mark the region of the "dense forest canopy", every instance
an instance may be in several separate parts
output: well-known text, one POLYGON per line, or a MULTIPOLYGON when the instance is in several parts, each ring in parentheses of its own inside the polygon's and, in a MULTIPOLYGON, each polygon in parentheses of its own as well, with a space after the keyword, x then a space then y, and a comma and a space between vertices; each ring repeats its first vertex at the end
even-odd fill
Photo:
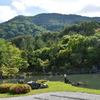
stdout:
POLYGON ((70 69, 81 71, 83 69, 87 70, 88 72, 92 67, 93 65, 98 67, 99 69, 100 63, 100 55, 99 51, 100 47, 100 22, 94 21, 90 22, 82 22, 79 24, 75 24, 66 26, 61 32, 45 32, 41 35, 36 36, 34 37, 30 35, 23 36, 19 36, 15 38, 11 38, 13 39, 9 40, 25 53, 26 56, 25 56, 28 60, 29 65, 30 63, 30 67, 28 67, 34 70, 34 71, 38 71, 40 72, 45 70, 47 72, 66 72, 70 69), (19 44, 21 45, 18 45, 19 44))
MULTIPOLYGON (((92 66, 96 66, 96 70, 100 70, 100 22, 98 21, 89 21, 94 19, 75 15, 69 15, 70 19, 74 18, 74 20, 70 21, 70 25, 66 25, 62 24, 64 26, 62 30, 58 31, 50 31, 52 30, 46 28, 48 22, 47 19, 53 18, 56 20, 52 20, 55 25, 59 22, 60 23, 65 22, 63 23, 69 24, 67 23, 66 16, 68 17, 68 15, 53 14, 52 18, 51 18, 51 14, 40 14, 33 17, 29 17, 32 18, 21 16, 16 17, 10 21, 7 22, 0 25, 0 36, 6 39, 1 39, 0 42, 1 49, 0 50, 1 55, 0 56, 0 65, 1 69, 6 73, 5 68, 17 68, 17 70, 27 68, 28 71, 36 72, 41 73, 41 72, 46 73, 57 73, 55 72, 62 73, 66 73, 77 72, 82 73, 83 71, 88 73, 91 69, 92 71, 92 66), (66 22, 60 18, 60 16, 65 17, 66 22), (87 21, 83 21, 81 22, 81 18, 84 18, 84 20, 90 19, 87 21), (9 34, 8 29, 9 31, 13 30, 13 33, 9 34), (45 21, 41 20, 41 24, 40 22, 40 18, 45 19, 45 21), (77 18, 77 22, 79 21, 80 23, 75 23, 75 22, 77 18), (21 30, 21 34, 18 35, 17 32, 18 34, 21 30), (12 38, 11 39, 10 35, 13 34, 12 38), (57 19, 59 21, 56 23, 57 19), (44 16, 46 15, 46 19, 44 16), (46 24, 43 24, 43 23, 47 23, 46 24)), ((52 24, 51 25, 53 28, 52 24)))

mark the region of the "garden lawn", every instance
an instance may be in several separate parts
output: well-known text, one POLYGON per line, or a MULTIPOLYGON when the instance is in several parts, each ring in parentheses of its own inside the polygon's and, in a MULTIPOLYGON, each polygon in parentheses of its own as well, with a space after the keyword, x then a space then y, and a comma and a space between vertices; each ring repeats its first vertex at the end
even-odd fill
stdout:
POLYGON ((56 92, 61 91, 59 92, 64 91, 68 92, 66 91, 71 92, 82 92, 96 94, 100 94, 100 90, 92 89, 85 88, 81 87, 77 87, 70 85, 72 84, 67 84, 63 82, 59 82, 51 81, 52 82, 47 82, 45 83, 49 85, 49 88, 42 89, 38 89, 32 90, 28 93, 24 94, 17 94, 13 95, 8 93, 0 94, 0 98, 6 97, 10 97, 21 96, 31 95, 43 93, 52 92, 56 92))

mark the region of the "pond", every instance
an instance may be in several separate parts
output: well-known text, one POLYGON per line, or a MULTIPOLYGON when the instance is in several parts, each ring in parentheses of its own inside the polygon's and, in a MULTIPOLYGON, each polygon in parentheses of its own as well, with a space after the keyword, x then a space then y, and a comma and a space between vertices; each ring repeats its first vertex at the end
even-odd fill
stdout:
MULTIPOLYGON (((75 83, 80 82, 84 83, 87 85, 84 87, 94 89, 100 89, 100 74, 81 74, 79 75, 68 75, 68 77, 70 81, 75 83)), ((33 76, 25 77, 24 82, 24 83, 28 83, 27 82, 32 80, 33 81, 37 81, 39 78, 39 80, 44 79, 51 81, 60 81, 64 82, 64 78, 63 75, 58 75, 60 76, 33 76)), ((17 83, 19 79, 0 79, 0 84, 5 83, 17 83)))

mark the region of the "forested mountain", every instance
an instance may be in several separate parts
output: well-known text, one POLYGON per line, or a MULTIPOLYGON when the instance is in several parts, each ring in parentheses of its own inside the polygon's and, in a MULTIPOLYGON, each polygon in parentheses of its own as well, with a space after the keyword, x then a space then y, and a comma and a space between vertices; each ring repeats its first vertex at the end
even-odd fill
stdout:
POLYGON ((46 31, 48 31, 46 29, 40 26, 37 26, 37 25, 33 23, 26 19, 28 18, 23 16, 19 16, 17 17, 16 17, 13 19, 7 22, 0 24, 0 38, 4 38, 7 39, 22 35, 27 35, 31 34, 36 35, 37 34, 41 34, 46 31))
POLYGON ((93 17, 95 18, 86 17, 78 15, 72 14, 66 15, 54 13, 50 14, 51 13, 47 14, 41 14, 31 17, 31 19, 30 20, 34 23, 39 26, 41 26, 47 29, 47 30, 54 31, 60 31, 67 25, 69 25, 82 22, 83 21, 100 21, 100 20, 99 16, 98 18, 93 17))
POLYGON ((46 13, 42 14, 39 14, 35 16, 17 16, 10 20, 6 22, 0 24, 0 38, 4 38, 7 39, 18 36, 23 35, 28 35, 30 34, 34 36, 38 34, 41 34, 48 31, 55 31, 59 32, 67 25, 69 25, 77 23, 77 24, 83 21, 100 21, 100 18, 98 17, 92 17, 94 18, 79 16, 81 15, 65 15, 53 13, 46 13))
POLYGON ((6 39, 0 39, 0 70, 1 70, 5 73, 10 73, 14 72, 15 69, 16 73, 21 69, 28 69, 25 71, 29 71, 29 70, 33 73, 37 72, 38 73, 66 73, 68 74, 76 72, 79 73, 84 73, 95 72, 100 71, 100 25, 99 18, 92 18, 84 17, 77 15, 71 15, 51 14, 39 14, 39 15, 27 17, 25 16, 18 16, 4 23, 0 23, 0 37, 4 38, 6 39), (91 68, 94 66, 94 69, 91 68))

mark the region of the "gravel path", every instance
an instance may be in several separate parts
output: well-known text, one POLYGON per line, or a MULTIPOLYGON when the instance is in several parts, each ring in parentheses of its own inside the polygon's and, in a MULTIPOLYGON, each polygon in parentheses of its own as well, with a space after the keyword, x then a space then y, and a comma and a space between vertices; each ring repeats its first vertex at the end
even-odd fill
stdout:
POLYGON ((50 93, 45 93, 34 95, 25 96, 21 97, 17 97, 5 98, 0 98, 0 100, 100 100, 100 95, 92 94, 85 93, 75 92, 48 92, 50 93))

